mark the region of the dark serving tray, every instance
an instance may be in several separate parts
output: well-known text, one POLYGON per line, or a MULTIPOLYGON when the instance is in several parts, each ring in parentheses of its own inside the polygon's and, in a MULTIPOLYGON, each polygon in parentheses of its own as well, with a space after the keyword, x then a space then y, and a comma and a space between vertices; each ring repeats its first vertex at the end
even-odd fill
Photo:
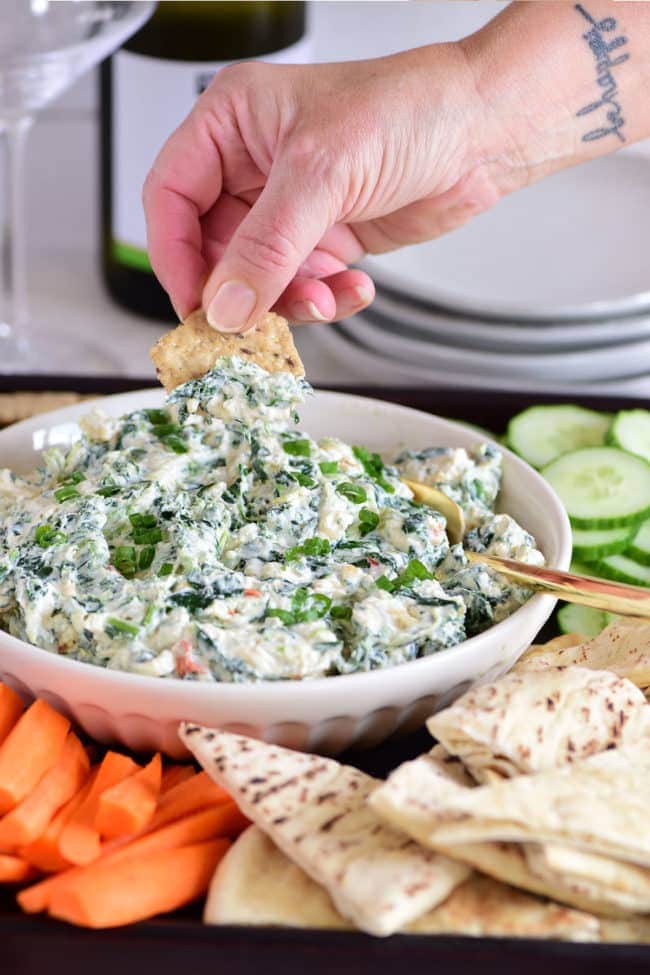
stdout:
MULTIPOLYGON (((176 975, 180 967, 187 975, 211 975, 220 970, 232 975, 286 975, 293 972, 308 975, 375 975, 402 966, 409 975, 463 975, 480 970, 480 975, 546 975, 551 967, 554 975, 640 971, 650 965, 650 947, 578 944, 537 940, 472 938, 451 936, 395 936, 383 940, 357 933, 261 928, 210 927, 200 924, 200 908, 195 905, 182 912, 125 928, 98 932, 74 928, 40 916, 25 916, 16 908, 11 890, 0 886, 0 975, 40 975, 65 971, 67 975, 176 975)), ((447 417, 480 424, 500 435, 512 415, 531 404, 570 401, 606 411, 650 406, 640 399, 573 395, 562 396, 493 391, 347 386, 340 390, 396 402, 447 417)), ((0 376, 0 393, 16 390, 71 390, 87 394, 110 394, 155 385, 151 377, 140 380, 117 378, 28 376, 0 376)), ((367 752, 348 752, 343 759, 381 777, 401 762, 424 752, 431 742, 425 729, 407 737, 390 741, 367 752)))

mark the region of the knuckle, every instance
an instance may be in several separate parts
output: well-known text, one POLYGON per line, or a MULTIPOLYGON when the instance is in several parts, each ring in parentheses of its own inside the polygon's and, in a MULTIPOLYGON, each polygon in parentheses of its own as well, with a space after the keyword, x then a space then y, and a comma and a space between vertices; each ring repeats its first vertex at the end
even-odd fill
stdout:
POLYGON ((286 231, 282 231, 276 226, 266 228, 258 228, 254 231, 243 230, 238 234, 237 245, 238 255, 258 270, 264 272, 272 272, 286 269, 299 262, 298 248, 286 231))

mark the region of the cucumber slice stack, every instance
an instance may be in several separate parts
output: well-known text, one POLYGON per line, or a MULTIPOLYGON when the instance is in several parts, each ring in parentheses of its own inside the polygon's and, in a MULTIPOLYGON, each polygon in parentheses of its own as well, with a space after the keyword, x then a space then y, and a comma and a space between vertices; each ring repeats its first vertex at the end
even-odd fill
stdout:
POLYGON ((614 447, 603 446, 583 449, 566 453, 542 469, 541 473, 556 490, 566 509, 573 527, 586 529, 606 529, 634 525, 650 517, 650 464, 641 458, 614 447))
POLYGON ((532 466, 541 469, 563 454, 580 448, 603 445, 611 424, 611 416, 571 404, 531 407, 514 417, 507 427, 506 444, 532 466))
MULTIPOLYGON (((507 445, 539 470, 555 489, 567 510, 573 531, 573 571, 650 588, 650 410, 638 409, 622 411, 613 416, 570 404, 531 407, 513 418, 508 426, 507 445)), ((609 614, 576 605, 565 605, 558 613, 558 624, 562 632, 577 632, 586 637, 595 635, 614 618, 609 614)))
POLYGON ((611 614, 588 607, 575 604, 565 604, 557 613, 557 620, 559 628, 562 633, 574 633, 590 638, 599 634, 610 622, 611 614))

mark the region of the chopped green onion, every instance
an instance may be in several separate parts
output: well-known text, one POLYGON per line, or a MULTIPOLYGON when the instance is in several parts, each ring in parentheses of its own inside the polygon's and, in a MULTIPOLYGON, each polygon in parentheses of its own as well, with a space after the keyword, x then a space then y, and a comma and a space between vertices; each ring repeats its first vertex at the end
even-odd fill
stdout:
POLYGON ((78 470, 76 470, 65 476, 66 477, 61 478, 60 483, 64 485, 75 485, 86 479, 85 474, 78 470))
POLYGON ((58 503, 64 502, 69 499, 81 496, 75 486, 69 485, 65 485, 55 490, 54 495, 58 503))
POLYGON ((181 432, 181 428, 178 424, 167 422, 152 426, 152 432, 157 438, 162 439, 171 434, 177 434, 181 432))
POLYGON ((157 525, 157 519, 155 515, 151 514, 134 513, 129 515, 129 519, 134 528, 151 528, 157 525))
POLYGON ((155 557, 155 546, 145 546, 140 552, 138 562, 138 567, 139 571, 144 571, 152 565, 155 557))
POLYGON ((319 467, 321 472, 326 475, 338 473, 339 469, 338 461, 323 461, 319 463, 319 467))
POLYGON ((143 618, 142 623, 143 626, 147 626, 151 621, 153 617, 155 612, 155 608, 153 604, 148 606, 148 607, 143 618))
POLYGON ((359 513, 359 532, 363 537, 376 528, 379 522, 379 515, 368 508, 362 508, 359 513))
POLYGON ((106 485, 99 488, 96 493, 101 496, 105 497, 109 497, 113 496, 121 491, 121 487, 117 485, 106 485))
POLYGON ((307 487, 314 487, 316 483, 314 479, 308 475, 304 473, 300 472, 289 472, 289 476, 299 484, 299 485, 307 487))
POLYGON ((133 578, 136 571, 136 551, 134 546, 121 545, 116 547, 113 557, 113 564, 118 571, 126 578, 133 578))
POLYGON ((309 439, 293 439, 283 441, 283 448, 286 453, 292 456, 302 456, 309 457, 311 454, 311 447, 309 439))
POLYGON ((157 573, 158 577, 165 577, 170 575, 173 571, 173 563, 163 563, 157 573))
POLYGON ((361 504, 367 500, 367 494, 364 488, 350 482, 342 482, 336 486, 336 492, 347 499, 356 504, 361 504))
POLYGON ((140 530, 134 529, 132 533, 132 536, 136 544, 152 545, 162 540, 164 536, 162 530, 157 526, 152 528, 140 530))
POLYGON ((127 622, 113 617, 109 617, 106 622, 105 631, 111 638, 118 634, 122 634, 131 636, 135 636, 139 631, 139 626, 127 622))
POLYGON ((159 425, 167 423, 169 418, 167 412, 161 409, 149 409, 144 411, 147 418, 152 425, 159 425))
POLYGON ((67 540, 67 536, 62 531, 58 530, 47 524, 36 527, 34 534, 35 540, 40 547, 47 548, 59 542, 63 542, 67 540))
POLYGON ((171 434, 160 438, 161 442, 168 447, 174 452, 178 454, 188 453, 189 449, 183 440, 177 434, 171 434))
POLYGON ((332 606, 330 610, 330 615, 333 619, 348 620, 352 618, 352 607, 338 604, 332 606))

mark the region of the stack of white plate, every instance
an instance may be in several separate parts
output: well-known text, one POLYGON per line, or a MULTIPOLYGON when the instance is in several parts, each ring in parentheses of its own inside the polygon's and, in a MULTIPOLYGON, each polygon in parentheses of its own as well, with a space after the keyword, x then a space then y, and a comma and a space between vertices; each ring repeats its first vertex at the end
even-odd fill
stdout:
POLYGON ((441 239, 366 259, 364 266, 376 282, 377 296, 369 310, 330 329, 323 340, 362 381, 409 382, 506 388, 569 389, 574 386, 623 389, 650 374, 650 159, 642 154, 623 153, 562 172, 502 200, 495 208, 441 239))

